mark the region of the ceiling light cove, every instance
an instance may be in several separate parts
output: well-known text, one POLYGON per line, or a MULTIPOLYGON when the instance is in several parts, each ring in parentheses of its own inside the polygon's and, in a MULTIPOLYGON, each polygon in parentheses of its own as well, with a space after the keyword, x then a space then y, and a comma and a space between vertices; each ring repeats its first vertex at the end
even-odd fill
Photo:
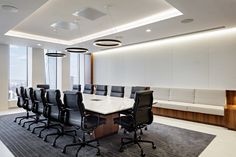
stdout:
MULTIPOLYGON (((180 12, 180 11, 174 8, 172 8, 165 11, 140 19, 121 25, 102 31, 92 34, 78 38, 69 41, 67 40, 63 40, 42 36, 12 30, 8 31, 5 35, 10 36, 35 40, 40 41, 48 42, 66 45, 73 45, 81 43, 87 41, 92 40, 117 33, 125 31, 139 27, 147 25, 153 23, 176 17, 184 14, 180 12)), ((62 28, 70 30, 75 28, 78 25, 74 23, 73 27, 71 24, 73 23, 58 22, 60 23, 55 23, 51 26, 55 29, 62 28)))
POLYGON ((42 36, 31 34, 26 33, 22 32, 14 31, 11 30, 6 33, 5 34, 5 35, 10 36, 22 38, 34 40, 39 41, 41 41, 53 43, 65 45, 71 45, 73 44, 68 41, 62 40, 61 40, 53 38, 42 36))
POLYGON ((122 32, 125 31, 139 27, 153 23, 161 21, 175 17, 182 15, 184 14, 180 12, 180 11, 174 8, 161 12, 147 17, 146 17, 142 19, 137 20, 123 25, 118 26, 114 28, 109 29, 99 32, 86 36, 72 40, 70 41, 74 44, 76 44, 94 39, 102 37, 116 33, 122 32))

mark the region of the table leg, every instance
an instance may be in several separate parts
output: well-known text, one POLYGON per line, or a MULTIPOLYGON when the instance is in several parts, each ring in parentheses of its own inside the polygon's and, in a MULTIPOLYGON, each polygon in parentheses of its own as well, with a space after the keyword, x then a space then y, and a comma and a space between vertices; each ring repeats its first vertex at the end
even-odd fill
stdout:
POLYGON ((107 136, 114 134, 117 134, 119 129, 119 125, 115 124, 114 123, 113 119, 119 117, 119 114, 117 113, 112 114, 103 116, 99 116, 106 119, 106 124, 102 125, 101 125, 95 129, 94 134, 95 132, 95 137, 96 139, 99 138, 107 136))

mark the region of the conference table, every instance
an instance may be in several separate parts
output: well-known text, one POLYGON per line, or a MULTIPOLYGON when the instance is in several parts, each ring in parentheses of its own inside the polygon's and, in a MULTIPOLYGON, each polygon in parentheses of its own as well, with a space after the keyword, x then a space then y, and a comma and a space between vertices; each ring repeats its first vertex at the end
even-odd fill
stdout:
MULTIPOLYGON (((119 127, 116 123, 115 125, 113 119, 119 117, 119 113, 122 111, 124 111, 132 108, 134 103, 134 99, 127 98, 123 98, 107 96, 103 96, 91 94, 83 94, 83 102, 86 110, 101 117, 106 119, 106 123, 96 128, 94 132, 94 137, 96 138, 100 138, 108 136, 114 134, 118 133, 119 127)), ((157 103, 155 99, 153 103, 157 103)))

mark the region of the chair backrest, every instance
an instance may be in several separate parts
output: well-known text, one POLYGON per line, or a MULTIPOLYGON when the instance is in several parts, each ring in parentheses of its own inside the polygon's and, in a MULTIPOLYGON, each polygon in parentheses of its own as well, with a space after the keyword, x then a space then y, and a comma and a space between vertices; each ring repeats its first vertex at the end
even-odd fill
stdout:
POLYGON ((56 120, 61 121, 63 118, 62 108, 63 106, 61 99, 61 97, 60 90, 47 90, 46 95, 47 105, 49 106, 48 117, 56 120))
POLYGON ((94 85, 90 84, 85 84, 83 93, 89 94, 93 94, 94 90, 94 85))
POLYGON ((82 118, 83 117, 85 116, 85 108, 83 102, 83 100, 81 92, 75 91, 65 91, 64 94, 64 103, 67 108, 69 108, 66 115, 66 122, 72 125, 74 125, 81 126, 82 118))
POLYGON ((138 91, 141 91, 150 90, 150 87, 149 87, 136 86, 132 87, 131 91, 130 98, 134 98, 135 97, 135 93, 138 91))
POLYGON ((21 108, 24 106, 25 102, 25 96, 24 91, 24 87, 18 87, 20 88, 16 88, 17 100, 17 106, 21 108))
POLYGON ((79 84, 75 84, 77 85, 73 85, 72 90, 79 91, 80 93, 81 89, 81 85, 79 84))
POLYGON ((126 87, 120 86, 112 86, 110 96, 119 97, 124 97, 124 88, 126 87))
POLYGON ((32 111, 34 106, 34 99, 33 92, 33 88, 29 87, 31 88, 26 88, 25 91, 25 96, 26 104, 26 108, 28 111, 32 111))
POLYGON ((49 89, 50 89, 50 85, 46 84, 39 84, 38 83, 37 88, 41 88, 46 90, 49 89))
POLYGON ((46 106, 47 108, 46 104, 45 91, 45 90, 41 88, 42 89, 38 89, 34 90, 35 108, 36 106, 35 111, 42 114, 43 112, 45 117, 46 115, 45 116, 46 112, 46 106))
POLYGON ((106 96, 107 94, 107 88, 108 90, 107 85, 96 85, 96 90, 95 95, 99 95, 106 96))
POLYGON ((134 98, 135 102, 133 108, 133 112, 136 125, 137 126, 145 124, 151 124, 153 120, 152 106, 153 104, 153 91, 149 91, 149 90, 147 91, 140 91, 136 92, 135 99, 134 98))

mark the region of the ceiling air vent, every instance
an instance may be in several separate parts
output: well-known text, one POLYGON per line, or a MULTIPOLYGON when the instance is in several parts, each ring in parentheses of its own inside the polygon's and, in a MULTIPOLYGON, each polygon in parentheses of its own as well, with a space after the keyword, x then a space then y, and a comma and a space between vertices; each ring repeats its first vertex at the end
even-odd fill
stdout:
POLYGON ((106 15, 106 14, 100 11, 93 8, 86 8, 82 9, 78 11, 77 11, 71 15, 83 17, 92 21, 96 20, 97 19, 106 15))

